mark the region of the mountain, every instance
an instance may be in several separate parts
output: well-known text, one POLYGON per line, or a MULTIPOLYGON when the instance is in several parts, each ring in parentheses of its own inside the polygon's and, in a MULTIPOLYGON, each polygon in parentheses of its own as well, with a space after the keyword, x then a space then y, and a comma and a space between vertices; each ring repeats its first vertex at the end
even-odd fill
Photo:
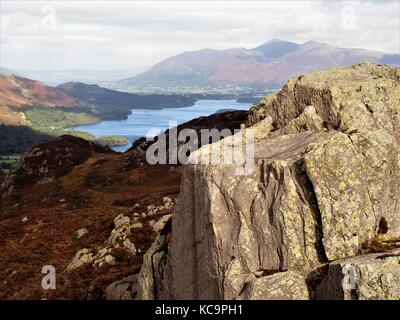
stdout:
POLYGON ((66 82, 74 81, 87 83, 90 84, 99 84, 103 85, 115 82, 121 79, 134 76, 145 71, 148 67, 139 67, 135 68, 121 69, 99 70, 81 69, 59 70, 39 70, 21 69, 16 71, 25 77, 39 80, 51 86, 56 86, 66 82))
POLYGON ((54 107, 58 106, 69 107, 75 107, 79 105, 79 102, 74 98, 68 95, 62 91, 56 88, 48 86, 39 81, 29 79, 14 75, 8 75, 0 74, 0 124, 27 124, 24 111, 35 106, 54 107))
POLYGON ((302 44, 274 39, 269 41, 264 44, 252 49, 237 48, 223 50, 205 49, 187 52, 168 58, 155 65, 143 73, 120 81, 121 84, 138 87, 159 87, 163 88, 180 87, 235 86, 247 86, 264 88, 269 85, 276 84, 280 85, 288 79, 311 71, 320 70, 336 66, 346 66, 365 61, 395 65, 400 65, 400 55, 357 49, 338 48, 325 43, 310 41, 302 44))

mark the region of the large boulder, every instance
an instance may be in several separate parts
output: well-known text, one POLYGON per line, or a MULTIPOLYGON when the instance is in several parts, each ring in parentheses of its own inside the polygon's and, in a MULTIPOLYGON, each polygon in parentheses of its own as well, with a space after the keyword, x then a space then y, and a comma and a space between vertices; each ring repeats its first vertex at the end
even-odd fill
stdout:
POLYGON ((243 291, 239 294, 238 300, 308 300, 309 296, 308 289, 304 277, 292 271, 287 271, 285 272, 280 272, 272 275, 260 277, 255 277, 253 274, 246 282, 243 291))
POLYGON ((107 300, 132 300, 136 299, 137 293, 136 286, 137 288, 137 273, 112 283, 106 288, 105 294, 107 300))
MULTIPOLYGON (((191 155, 191 163, 184 168, 180 195, 173 219, 173 232, 166 262, 170 274, 164 281, 163 287, 168 288, 170 297, 181 299, 239 299, 251 274, 293 271, 312 282, 312 275, 327 263, 359 254, 363 244, 378 236, 390 240, 400 236, 400 192, 400 155, 399 151, 400 125, 400 70, 381 65, 365 63, 349 67, 341 67, 309 74, 293 79, 278 93, 268 97, 251 111, 247 128, 239 134, 254 137, 254 145, 242 139, 242 147, 254 147, 253 170, 248 172, 242 168, 244 164, 218 164, 202 161, 213 149, 232 148, 235 136, 226 138, 220 142, 203 148, 191 155)), ((269 287, 264 285, 264 292, 255 296, 269 298, 269 287)))
POLYGON ((74 167, 86 161, 91 156, 96 153, 109 153, 113 152, 110 148, 100 146, 90 141, 85 140, 81 138, 68 135, 64 135, 58 138, 33 147, 29 149, 22 155, 19 168, 15 171, 7 175, 2 185, 2 196, 4 197, 18 193, 19 189, 30 186, 36 183, 45 183, 53 180, 68 173, 74 167))
POLYGON ((138 275, 137 286, 137 300, 171 299, 174 298, 170 295, 171 291, 168 287, 169 281, 165 281, 170 275, 170 268, 167 264, 169 245, 171 234, 171 217, 166 223, 160 233, 156 238, 149 249, 144 256, 142 267, 138 275))

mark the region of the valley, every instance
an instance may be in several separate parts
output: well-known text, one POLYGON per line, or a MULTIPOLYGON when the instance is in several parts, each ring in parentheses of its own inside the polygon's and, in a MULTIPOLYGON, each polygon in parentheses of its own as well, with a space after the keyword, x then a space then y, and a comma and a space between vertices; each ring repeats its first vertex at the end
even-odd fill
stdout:
MULTIPOLYGON (((18 154, 35 144, 46 141, 64 134, 69 134, 91 140, 96 140, 96 136, 84 131, 66 129, 67 127, 100 122, 104 120, 126 120, 132 109, 150 110, 173 107, 178 108, 191 106, 196 101, 195 97, 183 95, 168 95, 152 94, 140 95, 111 90, 94 85, 88 85, 81 83, 67 83, 56 88, 37 81, 10 74, 2 74, 0 78, 0 136, 4 137, 0 143, 0 155, 18 154)), ((129 141, 123 137, 116 137, 112 131, 111 137, 101 136, 99 143, 113 146, 126 145, 129 141)))

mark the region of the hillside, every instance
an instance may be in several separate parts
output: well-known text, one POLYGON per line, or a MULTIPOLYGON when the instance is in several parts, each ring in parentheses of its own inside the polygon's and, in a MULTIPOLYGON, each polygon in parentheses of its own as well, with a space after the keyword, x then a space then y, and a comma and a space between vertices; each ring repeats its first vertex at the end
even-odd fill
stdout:
POLYGON ((74 98, 68 95, 59 89, 45 85, 41 82, 13 75, 5 76, 7 75, 0 74, 0 124, 28 124, 27 120, 25 116, 24 111, 31 107, 37 106, 54 107, 58 106, 69 107, 75 107, 79 105, 79 102, 74 98))
MULTIPOLYGON (((105 289, 113 283, 140 270, 144 255, 174 210, 175 202, 179 192, 181 170, 178 166, 160 165, 150 166, 143 161, 142 144, 123 154, 119 154, 76 137, 64 136, 34 147, 24 153, 18 170, 8 175, 3 182, 0 203, 0 299, 103 299, 114 296, 105 289), (54 265, 57 270, 57 290, 44 291, 41 287, 41 267, 46 264, 54 265), (90 253, 85 256, 90 259, 91 252, 97 254, 91 263, 67 268, 82 249, 90 253)), ((226 127, 237 130, 247 118, 247 112, 239 111, 199 118, 191 121, 189 125, 198 128, 226 127)), ((183 124, 178 131, 187 127, 183 124)))
POLYGON ((131 109, 137 108, 150 109, 158 109, 172 107, 185 107, 193 105, 196 100, 192 97, 181 95, 166 95, 156 94, 142 95, 112 90, 95 85, 90 85, 79 82, 70 82, 57 86, 58 89, 75 98, 89 107, 94 107, 93 112, 98 115, 100 119, 114 120, 126 119, 131 109))
POLYGON ((137 87, 152 87, 169 88, 174 87, 243 86, 258 87, 264 90, 266 86, 280 85, 293 76, 316 70, 320 70, 336 66, 347 66, 364 61, 369 61, 394 65, 400 65, 400 54, 389 54, 361 49, 350 49, 334 47, 328 44, 311 41, 301 44, 279 40, 272 40, 255 48, 250 49, 238 48, 222 50, 205 49, 196 51, 185 52, 166 59, 155 65, 145 72, 134 77, 122 80, 121 84, 137 87))
MULTIPOLYGON (((149 108, 154 109, 172 107, 186 107, 194 104, 196 98, 183 95, 163 95, 159 94, 141 95, 106 89, 97 85, 90 85, 78 82, 69 82, 56 87, 51 87, 39 81, 29 79, 18 76, 0 74, 0 124, 28 125, 32 119, 34 127, 38 122, 38 117, 42 119, 48 126, 61 127, 56 123, 50 123, 46 119, 56 118, 64 126, 95 122, 101 120, 125 119, 133 108, 149 108)), ((44 126, 40 122, 37 126, 44 126)))

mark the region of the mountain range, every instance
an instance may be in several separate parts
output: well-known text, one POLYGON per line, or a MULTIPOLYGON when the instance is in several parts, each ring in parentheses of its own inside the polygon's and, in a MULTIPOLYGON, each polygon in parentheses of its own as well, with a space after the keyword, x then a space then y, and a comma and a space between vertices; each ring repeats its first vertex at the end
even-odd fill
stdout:
POLYGON ((320 70, 335 66, 348 66, 360 62, 366 61, 394 65, 400 65, 400 55, 355 48, 340 48, 325 43, 310 41, 300 44, 293 42, 273 39, 253 49, 237 48, 223 50, 205 49, 185 52, 168 58, 158 63, 139 75, 122 80, 120 84, 137 87, 158 87, 163 88, 182 87, 246 86, 263 88, 274 85, 280 86, 288 79, 311 71, 320 70))

